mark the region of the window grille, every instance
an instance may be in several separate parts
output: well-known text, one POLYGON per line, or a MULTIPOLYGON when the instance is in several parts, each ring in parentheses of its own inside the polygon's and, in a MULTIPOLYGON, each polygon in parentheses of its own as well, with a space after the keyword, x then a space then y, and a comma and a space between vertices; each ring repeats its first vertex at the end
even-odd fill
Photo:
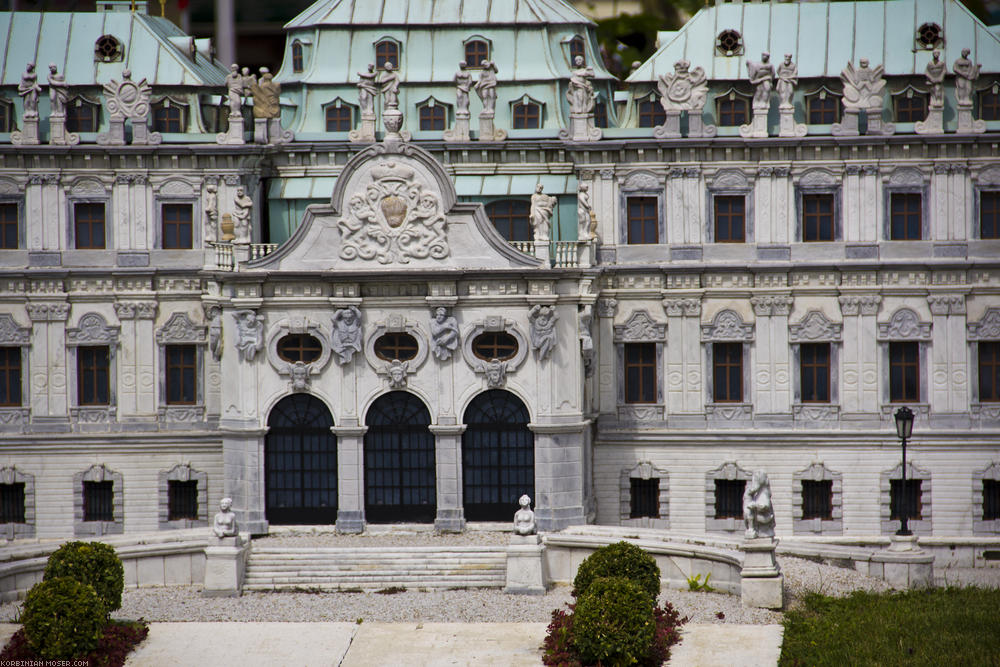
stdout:
POLYGON ((833 480, 802 480, 802 519, 832 519, 833 480))
POLYGON ((22 481, 18 483, 0 484, 0 524, 11 523, 25 523, 25 485, 22 481))
POLYGON ((638 478, 630 478, 630 518, 641 518, 645 517, 656 518, 660 517, 659 498, 659 478, 642 479, 638 478))
POLYGON ((906 479, 905 494, 902 479, 891 479, 890 484, 890 520, 898 520, 901 516, 900 512, 905 505, 908 520, 922 520, 921 488, 922 480, 916 479, 906 479))
POLYGON ((374 347, 375 355, 382 359, 390 361, 395 360, 406 361, 416 357, 418 350, 418 342, 412 335, 402 332, 390 332, 380 336, 375 342, 374 347))
POLYGON ((485 360, 496 359, 502 361, 512 359, 518 352, 518 342, 513 336, 505 332, 485 332, 475 337, 472 343, 472 350, 476 357, 485 360))
POLYGON ((94 481, 83 481, 83 488, 83 521, 114 521, 113 512, 113 481, 98 482, 94 481))
POLYGON ((197 480, 182 481, 178 480, 168 480, 168 520, 172 521, 185 519, 198 520, 198 484, 197 480))
POLYGON ((743 512, 742 503, 746 480, 718 480, 714 480, 715 488, 715 519, 731 518, 738 519, 743 519, 743 512))

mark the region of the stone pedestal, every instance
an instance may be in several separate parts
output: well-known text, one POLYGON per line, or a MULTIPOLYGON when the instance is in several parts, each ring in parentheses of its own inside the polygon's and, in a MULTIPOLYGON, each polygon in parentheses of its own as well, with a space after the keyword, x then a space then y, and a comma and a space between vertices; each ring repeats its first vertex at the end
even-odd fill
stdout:
POLYGON ((544 548, 539 535, 512 535, 507 550, 506 585, 503 592, 510 594, 533 595, 543 595, 546 591, 547 580, 544 562, 544 548))
POLYGON ((254 123, 253 142, 259 144, 268 144, 268 135, 267 118, 254 118, 254 123))
POLYGON ((888 136, 894 134, 895 130, 894 124, 890 123, 884 123, 882 119, 883 110, 881 106, 866 109, 866 118, 867 124, 866 135, 877 135, 888 136))
POLYGON ((465 526, 462 492, 462 464, 461 443, 462 435, 467 427, 463 424, 457 425, 432 425, 428 427, 435 438, 435 458, 437 486, 436 491, 437 508, 434 524, 435 530, 439 532, 461 532, 465 526))
POLYGON ((831 134, 835 136, 859 136, 859 121, 860 111, 857 109, 844 109, 841 123, 834 123, 831 128, 831 134))
POLYGON ((775 551, 778 542, 773 537, 746 539, 740 548, 744 553, 744 561, 741 573, 741 597, 743 606, 758 608, 781 609, 783 605, 783 579, 775 559, 775 551))
POLYGON ((373 143, 375 140, 375 126, 376 116, 373 114, 368 114, 362 113, 360 128, 349 132, 349 141, 356 143, 373 143))
POLYGON ((337 436, 338 494, 338 506, 336 528, 339 533, 350 534, 358 534, 363 532, 366 524, 364 510, 364 464, 363 441, 367 426, 335 426, 330 429, 337 436))
POLYGON ((986 129, 985 125, 985 121, 973 119, 971 105, 967 106, 959 105, 957 108, 957 127, 956 132, 964 134, 971 133, 984 133, 986 129))
POLYGON ((158 132, 150 132, 149 129, 147 118, 144 117, 140 118, 131 118, 132 130, 132 145, 159 145, 162 141, 162 135, 158 132))
POLYGON ((207 597, 240 597, 245 575, 246 562, 249 551, 249 540, 244 536, 217 538, 213 536, 205 550, 206 562, 203 595, 207 597))
POLYGON ((460 111, 456 113, 455 127, 453 129, 445 130, 443 137, 446 142, 466 142, 470 141, 470 113, 466 111, 460 111))
POLYGON ((113 146, 126 144, 125 135, 125 122, 124 118, 111 118, 109 121, 109 129, 107 133, 102 133, 97 136, 97 143, 100 145, 109 145, 113 146))
POLYGON ((268 141, 272 144, 284 144, 294 141, 294 132, 282 128, 280 118, 268 118, 267 123, 268 141))
POLYGON ((37 116, 33 118, 22 118, 23 129, 19 131, 15 131, 11 133, 11 142, 15 145, 36 145, 40 143, 39 136, 39 122, 37 116))
POLYGON ((230 145, 240 145, 245 143, 244 138, 244 120, 242 115, 235 116, 231 114, 228 118, 229 126, 228 131, 224 133, 218 133, 216 138, 217 144, 230 145))
POLYGON ((250 260, 250 244, 246 243, 232 243, 232 249, 234 264, 234 268, 238 268, 240 264, 250 260))
POLYGON ((536 241, 534 244, 534 253, 535 257, 546 262, 550 261, 550 245, 548 240, 543 241, 536 241))
POLYGON ((768 137, 767 122, 768 109, 763 108, 754 108, 750 124, 746 125, 741 125, 739 129, 740 136, 746 138, 764 138, 768 137))
POLYGON ((681 112, 678 110, 667 110, 665 113, 665 120, 663 124, 655 127, 653 133, 654 137, 659 138, 680 138, 682 135, 680 129, 680 118, 681 112))
POLYGON ((65 128, 65 121, 66 119, 64 115, 53 115, 49 117, 50 125, 50 130, 49 145, 75 145, 79 143, 79 135, 75 133, 67 132, 65 128))
POLYGON ((929 587, 933 585, 933 570, 934 556, 919 547, 917 535, 908 536, 892 535, 890 546, 880 553, 873 555, 869 568, 869 575, 880 576, 892 587, 901 590, 929 587))
POLYGON ((794 119, 794 107, 789 106, 785 107, 779 107, 780 120, 779 133, 779 137, 804 137, 807 133, 807 126, 804 124, 796 123, 794 119))
POLYGON ((506 139, 506 133, 502 130, 498 129, 494 127, 494 113, 484 111, 479 114, 479 130, 478 141, 502 141, 506 139))
POLYGON ((593 113, 576 113, 570 112, 570 126, 569 130, 560 130, 559 135, 560 139, 572 141, 596 141, 600 140, 602 136, 602 132, 600 128, 595 127, 593 113))
POLYGON ((703 112, 702 108, 689 110, 687 113, 688 121, 688 131, 687 136, 690 138, 710 138, 717 136, 717 127, 714 125, 705 125, 702 116, 703 112))
POLYGON ((919 134, 940 134, 944 132, 943 125, 943 109, 939 108, 932 108, 928 110, 928 115, 924 121, 919 121, 915 123, 915 132, 919 134))

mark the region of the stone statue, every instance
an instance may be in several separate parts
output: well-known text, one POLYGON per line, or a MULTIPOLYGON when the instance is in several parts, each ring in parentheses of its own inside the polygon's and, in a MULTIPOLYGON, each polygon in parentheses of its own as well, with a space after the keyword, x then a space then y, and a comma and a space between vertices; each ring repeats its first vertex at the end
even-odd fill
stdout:
POLYGON ((302 392, 307 390, 310 382, 310 365, 300 360, 290 365, 289 370, 291 381, 291 391, 302 392))
POLYGON ((231 510, 233 502, 231 498, 227 497, 220 500, 220 511, 214 516, 213 531, 214 535, 219 539, 229 537, 238 536, 238 526, 235 513, 231 510))
POLYGON ((481 99, 483 107, 482 113, 491 115, 495 113, 497 77, 497 68, 493 61, 487 60, 482 63, 482 68, 479 79, 474 87, 477 94, 481 99))
POLYGON ((534 305, 530 310, 528 315, 530 323, 530 334, 532 347, 537 351, 540 360, 544 360, 549 357, 556 344, 556 324, 558 317, 554 306, 534 305))
POLYGON ((217 239, 218 204, 217 185, 210 183, 205 186, 205 210, 206 222, 204 232, 204 241, 207 243, 215 243, 217 239))
POLYGON ((386 371, 388 376, 390 389, 398 390, 403 389, 407 386, 407 375, 409 368, 409 362, 395 359, 387 366, 386 371))
POLYGON ((850 61, 840 75, 844 88, 843 102, 845 109, 881 109, 883 102, 883 93, 886 83, 883 77, 884 67, 880 65, 870 69, 868 59, 862 58, 859 62, 859 67, 855 68, 850 61))
POLYGON ((582 57, 578 56, 574 60, 574 65, 576 69, 572 70, 566 95, 570 108, 571 113, 580 114, 588 114, 593 112, 595 101, 594 90, 592 81, 595 75, 593 68, 585 65, 582 57))
POLYGON ((589 187, 588 183, 580 183, 578 189, 577 201, 578 223, 578 239, 584 241, 596 238, 596 216, 593 211, 589 187))
POLYGON ((658 89, 660 93, 660 102, 665 111, 696 111, 700 114, 705 104, 708 88, 706 76, 703 67, 695 67, 692 71, 688 60, 680 60, 674 64, 674 73, 660 75, 658 79, 658 89))
POLYGON ((50 73, 48 77, 50 102, 50 115, 53 116, 65 117, 69 94, 67 85, 64 75, 58 73, 56 64, 50 64, 49 69, 50 73))
POLYGON ((361 351, 362 329, 362 319, 360 310, 354 305, 335 311, 332 321, 331 349, 338 355, 338 360, 341 365, 349 363, 352 359, 354 354, 361 351))
POLYGON ((527 536, 537 534, 537 527, 534 512, 530 509, 531 502, 531 498, 525 494, 520 497, 519 501, 520 509, 516 511, 513 522, 515 535, 527 536))
POLYGON ((263 319, 254 310, 238 310, 234 314, 237 326, 237 338, 236 347, 241 361, 253 362, 258 352, 264 347, 264 326, 263 319))
POLYGON ((934 50, 932 54, 932 59, 926 67, 925 72, 926 81, 930 89, 929 109, 943 109, 944 103, 944 94, 943 85, 946 73, 946 64, 940 60, 940 50, 934 50))
POLYGON ((456 86, 456 114, 469 113, 469 95, 473 84, 471 74, 467 71, 465 62, 459 62, 459 70, 456 74, 454 79, 456 86))
POLYGON ((438 360, 448 360, 459 345, 459 331, 456 318, 448 315, 447 309, 443 307, 437 307, 430 324, 433 346, 433 353, 438 360))
POLYGON ((543 185, 540 183, 536 185, 535 192, 531 197, 530 210, 529 218, 534 231, 534 240, 536 243, 543 242, 548 242, 550 233, 551 219, 557 201, 555 197, 547 195, 543 193, 543 185))
POLYGON ((380 91, 383 96, 384 109, 398 109, 398 94, 400 83, 399 76, 391 62, 386 62, 379 83, 380 91))
POLYGON ((29 120, 38 118, 38 100, 43 88, 37 83, 37 75, 34 62, 29 62, 21 79, 18 89, 18 93, 21 97, 23 101, 23 119, 29 120))
POLYGON ((593 320, 592 307, 588 305, 583 307, 580 312, 578 326, 581 354, 584 363, 585 377, 589 377, 593 374, 594 344, 590 329, 593 320))
POLYGON ((253 203, 253 199, 246 194, 244 187, 240 186, 236 191, 232 215, 234 222, 234 229, 235 235, 234 244, 247 244, 251 243, 251 218, 253 203))
POLYGON ((487 381, 488 388, 501 388, 505 385, 507 368, 507 362, 493 358, 486 363, 483 367, 483 371, 487 381))
POLYGON ((254 98, 254 105, 253 112, 254 118, 260 118, 271 119, 280 117, 280 96, 281 88, 280 84, 273 80, 273 76, 266 67, 261 67, 260 72, 260 80, 250 76, 249 86, 254 98))
POLYGON ((770 54, 764 51, 759 62, 747 61, 746 65, 750 82, 755 88, 752 105, 754 110, 765 110, 769 108, 775 73, 773 65, 769 62, 770 54))
POLYGON ((359 93, 359 104, 361 115, 375 115, 374 101, 379 91, 378 85, 375 80, 377 75, 374 64, 369 64, 366 72, 358 72, 359 79, 357 85, 359 93))
POLYGON ((961 57, 954 62, 953 67, 953 71, 955 75, 955 90, 957 106, 964 106, 971 107, 973 103, 972 99, 974 83, 979 77, 981 65, 973 63, 969 56, 971 52, 969 48, 962 48, 961 57))
POLYGON ((215 308, 210 316, 209 331, 209 349, 215 362, 221 359, 223 349, 223 341, 222 318, 221 309, 215 308))
POLYGON ((797 66, 793 63, 791 54, 785 54, 783 63, 780 64, 777 69, 777 78, 776 89, 778 94, 780 107, 791 107, 794 88, 798 83, 798 77, 797 66))
POLYGON ((746 487, 743 499, 743 510, 747 539, 755 539, 759 537, 774 537, 775 522, 769 482, 766 472, 762 470, 758 470, 753 473, 751 481, 746 487))
POLYGON ((230 68, 230 72, 226 78, 227 95, 230 117, 242 117, 241 107, 244 90, 244 79, 241 73, 238 65, 234 63, 230 68))

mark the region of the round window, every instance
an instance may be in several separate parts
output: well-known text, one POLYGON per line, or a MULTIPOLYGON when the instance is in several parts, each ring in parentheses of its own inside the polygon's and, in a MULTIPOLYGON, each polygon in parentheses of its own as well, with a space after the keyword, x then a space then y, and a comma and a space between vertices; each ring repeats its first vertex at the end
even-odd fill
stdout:
POLYGON ((742 38, 740 33, 734 30, 724 30, 717 36, 717 49, 721 54, 729 56, 739 54, 742 49, 742 38))
POLYGON ((473 339, 472 344, 472 350, 476 357, 486 360, 498 359, 502 361, 512 359, 518 353, 518 343, 516 338, 505 332, 484 332, 473 339))
POLYGON ((415 358, 419 348, 417 340, 410 334, 403 332, 390 332, 381 336, 375 341, 374 348, 375 353, 379 358, 389 361, 395 360, 406 361, 415 358))
POLYGON ((118 39, 111 35, 103 35, 95 42, 95 52, 97 57, 104 62, 108 62, 121 59, 121 44, 118 39))
POLYGON ((318 359, 322 352, 322 345, 319 340, 309 334, 290 334, 280 339, 277 345, 278 356, 283 360, 292 363, 299 362, 310 363, 318 359))
POLYGON ((939 45, 942 39, 942 29, 937 23, 924 23, 919 28, 917 32, 917 41, 925 48, 929 49, 939 45))

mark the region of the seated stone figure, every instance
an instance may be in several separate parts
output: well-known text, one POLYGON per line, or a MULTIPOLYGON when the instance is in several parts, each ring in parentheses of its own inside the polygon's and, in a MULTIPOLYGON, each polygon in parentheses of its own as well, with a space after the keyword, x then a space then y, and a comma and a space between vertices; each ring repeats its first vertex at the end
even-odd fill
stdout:
POLYGON ((514 519, 514 533, 517 535, 532 535, 537 533, 537 529, 536 525, 534 512, 530 509, 531 499, 527 494, 521 496, 519 500, 520 508, 515 514, 514 519))
POLYGON ((769 482, 766 472, 762 470, 758 470, 753 473, 751 481, 746 487, 743 499, 743 510, 746 529, 746 539, 754 539, 760 537, 774 537, 774 527, 775 523, 769 482))
POLYGON ((231 498, 225 497, 220 502, 220 511, 215 515, 213 527, 213 533, 218 538, 230 537, 238 535, 238 527, 235 513, 231 509, 233 502, 231 498))

